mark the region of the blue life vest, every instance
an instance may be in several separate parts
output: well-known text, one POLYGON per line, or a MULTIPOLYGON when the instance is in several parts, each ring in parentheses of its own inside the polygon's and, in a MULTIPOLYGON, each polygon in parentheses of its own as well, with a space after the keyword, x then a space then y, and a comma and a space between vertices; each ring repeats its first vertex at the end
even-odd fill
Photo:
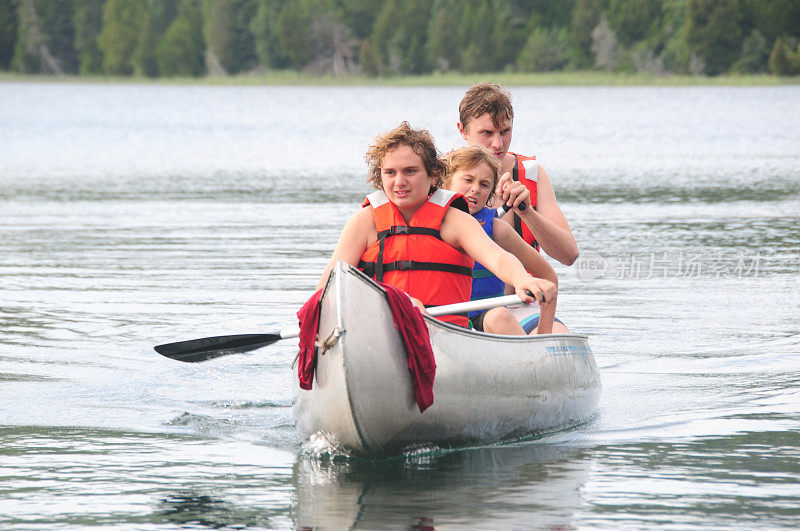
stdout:
MULTIPOLYGON (((504 295, 505 287, 505 283, 478 262, 475 262, 473 269, 472 291, 471 300, 490 298, 504 295)), ((481 225, 488 236, 493 239, 493 225, 496 214, 496 209, 492 209, 484 206, 479 212, 472 215, 481 225)), ((481 311, 470 312, 469 317, 474 318, 482 312, 481 311)))

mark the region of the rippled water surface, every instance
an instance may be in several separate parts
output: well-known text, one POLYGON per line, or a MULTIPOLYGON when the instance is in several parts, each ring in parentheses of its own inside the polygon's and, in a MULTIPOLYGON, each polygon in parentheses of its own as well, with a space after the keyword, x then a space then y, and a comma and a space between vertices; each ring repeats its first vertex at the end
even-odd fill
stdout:
POLYGON ((347 458, 294 436, 291 367, 297 345, 287 340, 257 352, 186 365, 155 355, 153 344, 218 334, 268 331, 294 325, 294 313, 310 295, 343 224, 367 192, 363 154, 372 137, 404 120, 431 130, 443 151, 461 145, 455 126, 462 88, 213 87, 0 83, 0 528, 25 529, 111 525, 132 529, 319 526, 337 528, 639 528, 667 524, 676 528, 796 528, 800 517, 800 88, 515 88, 514 150, 537 155, 550 176, 583 253, 578 265, 560 267, 559 315, 574 331, 588 333, 605 385, 597 418, 575 429, 515 444, 465 449, 427 449, 382 462, 347 458))

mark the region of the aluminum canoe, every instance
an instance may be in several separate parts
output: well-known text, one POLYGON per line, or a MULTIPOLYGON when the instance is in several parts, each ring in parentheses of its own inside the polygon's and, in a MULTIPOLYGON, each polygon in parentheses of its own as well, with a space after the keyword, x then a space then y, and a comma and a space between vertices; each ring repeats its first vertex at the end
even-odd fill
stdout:
POLYGON ((570 427, 588 420, 596 410, 601 390, 599 371, 585 335, 559 334, 532 336, 505 336, 476 332, 425 316, 437 367, 433 388, 434 403, 421 414, 415 401, 404 345, 394 325, 384 290, 352 266, 339 261, 334 267, 321 300, 318 340, 327 346, 317 348, 317 366, 311 390, 298 389, 294 410, 298 435, 303 441, 318 433, 355 455, 377 457, 396 454, 419 445, 456 446, 491 443, 570 427))

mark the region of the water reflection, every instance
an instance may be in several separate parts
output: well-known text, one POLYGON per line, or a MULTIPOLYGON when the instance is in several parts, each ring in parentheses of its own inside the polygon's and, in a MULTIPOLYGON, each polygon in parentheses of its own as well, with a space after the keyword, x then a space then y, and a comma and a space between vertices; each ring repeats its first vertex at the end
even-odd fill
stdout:
POLYGON ((161 521, 177 524, 182 527, 199 526, 217 529, 231 527, 239 529, 249 527, 268 528, 272 527, 268 518, 259 511, 241 506, 237 506, 222 498, 193 491, 177 492, 162 500, 158 508, 152 516, 151 522, 155 523, 161 521))
POLYGON ((527 445, 480 448, 451 452, 438 451, 376 461, 357 459, 322 459, 300 455, 293 467, 293 483, 296 489, 292 517, 296 525, 305 527, 356 528, 374 529, 398 526, 438 528, 458 527, 481 528, 507 528, 511 525, 570 528, 581 504, 580 488, 588 481, 593 464, 586 451, 569 447, 529 444, 527 445))

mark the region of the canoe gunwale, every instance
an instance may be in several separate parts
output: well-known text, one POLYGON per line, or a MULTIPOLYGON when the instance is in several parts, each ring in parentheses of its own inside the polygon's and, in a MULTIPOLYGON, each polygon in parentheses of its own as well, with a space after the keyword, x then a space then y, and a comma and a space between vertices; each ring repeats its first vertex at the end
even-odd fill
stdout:
MULTIPOLYGON (((544 341, 555 338, 577 338, 588 339, 588 335, 572 333, 563 334, 545 334, 514 336, 495 334, 464 327, 440 320, 427 314, 422 315, 428 325, 444 329, 450 332, 474 337, 487 338, 491 338, 503 342, 512 342, 525 343, 539 341, 544 341)), ((385 297, 387 291, 379 285, 372 279, 358 269, 340 261, 343 273, 350 274, 360 278, 365 281, 366 285, 372 288, 385 297)), ((337 288, 338 303, 342 304, 342 290, 337 288)), ((331 279, 335 276, 332 268, 331 279)), ((339 316, 341 320, 341 313, 339 316)))

